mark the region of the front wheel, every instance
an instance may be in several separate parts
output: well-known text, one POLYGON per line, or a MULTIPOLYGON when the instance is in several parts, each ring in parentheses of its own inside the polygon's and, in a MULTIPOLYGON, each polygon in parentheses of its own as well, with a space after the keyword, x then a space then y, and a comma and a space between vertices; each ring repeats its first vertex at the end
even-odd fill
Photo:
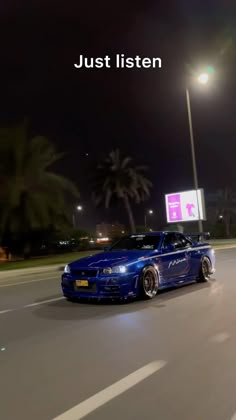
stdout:
POLYGON ((205 257, 202 258, 199 274, 199 276, 197 280, 199 282, 205 282, 209 280, 210 278, 211 268, 211 264, 209 258, 205 257))
POLYGON ((151 299, 156 296, 159 286, 159 279, 158 274, 155 268, 151 266, 147 266, 149 267, 145 267, 141 275, 140 282, 140 293, 142 298, 145 299, 151 299))

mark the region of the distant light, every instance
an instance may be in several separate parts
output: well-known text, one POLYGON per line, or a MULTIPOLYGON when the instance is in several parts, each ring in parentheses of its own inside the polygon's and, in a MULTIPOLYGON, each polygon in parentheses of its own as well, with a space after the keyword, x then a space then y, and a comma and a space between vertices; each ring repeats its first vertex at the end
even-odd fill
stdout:
POLYGON ((4 348, 3 346, 1 349, 2 352, 6 350, 5 346, 4 348))
POLYGON ((207 73, 208 73, 212 75, 213 75, 215 71, 213 67, 211 66, 207 66, 206 69, 207 73))
POLYGON ((153 210, 149 210, 149 214, 153 214, 153 210))
POLYGON ((223 215, 219 215, 219 219, 223 219, 223 215))
POLYGON ((99 231, 99 236, 102 237, 102 233, 100 232, 99 231))
POLYGON ((150 229, 148 230, 151 232, 154 230, 150 229))
POLYGON ((83 208, 80 204, 78 207, 77 205, 77 210, 80 211, 82 211, 83 208))
POLYGON ((97 238, 97 243, 106 242, 108 242, 110 239, 107 237, 103 237, 101 238, 97 238))
POLYGON ((86 156, 89 156, 88 152, 87 154, 86 152, 86 156))
POLYGON ((209 80, 209 75, 207 73, 203 73, 199 75, 198 78, 198 82, 202 84, 207 84, 209 80))
POLYGON ((125 234, 125 231, 124 230, 120 233, 125 234))

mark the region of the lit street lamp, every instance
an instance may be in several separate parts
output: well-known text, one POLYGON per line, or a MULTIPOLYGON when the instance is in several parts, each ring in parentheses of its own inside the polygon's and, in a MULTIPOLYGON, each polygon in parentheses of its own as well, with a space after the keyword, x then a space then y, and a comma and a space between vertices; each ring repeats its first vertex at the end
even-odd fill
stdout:
POLYGON ((152 215, 153 214, 153 210, 149 209, 151 210, 149 210, 145 213, 144 218, 145 230, 147 227, 147 217, 148 215, 152 215))
MULTIPOLYGON (((193 169, 194 183, 194 187, 197 193, 198 187, 198 178, 197 173, 196 158, 195 153, 194 138, 192 120, 191 106, 190 99, 190 93, 188 88, 186 88, 186 99, 187 103, 188 119, 189 124, 190 140, 191 147, 192 161, 193 169)), ((209 66, 208 71, 209 72, 200 73, 197 79, 199 84, 205 85, 208 83, 209 79, 209 73, 213 73, 215 71, 210 67, 209 66)), ((199 233, 202 233, 203 229, 202 220, 198 220, 198 225, 199 233)), ((198 197, 198 193, 197 195, 197 199, 198 211, 199 217, 200 215, 198 197)))
POLYGON ((209 80, 209 75, 206 73, 201 73, 198 77, 198 82, 202 84, 207 84, 209 80))
MULTIPOLYGON (((73 225, 74 230, 76 227, 76 217, 75 213, 73 213, 72 217, 73 225)), ((80 205, 79 204, 76 208, 77 211, 81 212, 83 209, 84 208, 80 205)))

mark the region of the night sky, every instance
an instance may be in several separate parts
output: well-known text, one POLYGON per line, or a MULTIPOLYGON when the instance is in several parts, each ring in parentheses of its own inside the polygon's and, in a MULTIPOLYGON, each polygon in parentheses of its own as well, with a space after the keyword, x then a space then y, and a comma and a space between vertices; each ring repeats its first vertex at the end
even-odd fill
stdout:
POLYGON ((165 221, 163 193, 193 188, 193 181, 185 93, 185 86, 189 83, 191 71, 209 64, 215 67, 214 81, 205 89, 190 85, 199 183, 207 192, 228 186, 236 189, 236 114, 235 110, 236 90, 235 64, 236 10, 235 0, 189 0, 83 1, 74 0, 60 1, 32 0, 28 1, 10 0, 0 4, 1 66, 0 124, 13 124, 26 116, 30 118, 33 131, 47 136, 57 144, 59 149, 66 152, 66 156, 57 169, 78 183, 81 193, 81 202, 85 207, 84 214, 80 216, 83 226, 92 228, 96 223, 106 219, 127 222, 126 215, 122 208, 108 212, 95 210, 90 199, 91 193, 88 183, 91 168, 98 157, 118 147, 126 154, 132 155, 137 161, 150 167, 150 177, 154 185, 150 200, 134 209, 138 225, 143 223, 143 214, 146 207, 155 210, 155 226, 160 227, 165 221), (97 69, 76 70, 73 65, 81 54, 94 57, 108 55, 113 56, 119 52, 129 56, 162 57, 162 69, 97 69))

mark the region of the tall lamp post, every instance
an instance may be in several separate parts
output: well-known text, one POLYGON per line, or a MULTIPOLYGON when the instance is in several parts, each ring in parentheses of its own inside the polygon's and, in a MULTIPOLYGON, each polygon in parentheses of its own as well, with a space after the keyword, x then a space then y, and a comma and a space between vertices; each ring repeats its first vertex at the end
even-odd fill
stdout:
MULTIPOLYGON (((198 214, 200 218, 200 213, 198 196, 197 191, 199 187, 198 184, 198 179, 196 161, 195 149, 194 140, 193 128, 192 119, 191 105, 190 98, 190 93, 188 88, 186 88, 186 97, 188 116, 190 138, 190 140, 192 159, 193 172, 194 182, 194 187, 196 191, 197 196, 198 214)), ((201 73, 198 77, 198 82, 203 85, 207 84, 209 80, 209 74, 207 73, 201 73)), ((203 227, 202 220, 198 219, 198 225, 199 233, 202 233, 203 229, 203 227)))
POLYGON ((146 211, 144 217, 145 229, 147 229, 147 215, 152 215, 153 214, 153 210, 150 209, 149 211, 148 209, 147 213, 146 211))
MULTIPOLYGON (((73 224, 73 228, 76 229, 76 217, 74 212, 73 211, 72 220, 73 224)), ((77 211, 81 212, 83 209, 84 208, 80 205, 79 204, 76 208, 77 211)))

